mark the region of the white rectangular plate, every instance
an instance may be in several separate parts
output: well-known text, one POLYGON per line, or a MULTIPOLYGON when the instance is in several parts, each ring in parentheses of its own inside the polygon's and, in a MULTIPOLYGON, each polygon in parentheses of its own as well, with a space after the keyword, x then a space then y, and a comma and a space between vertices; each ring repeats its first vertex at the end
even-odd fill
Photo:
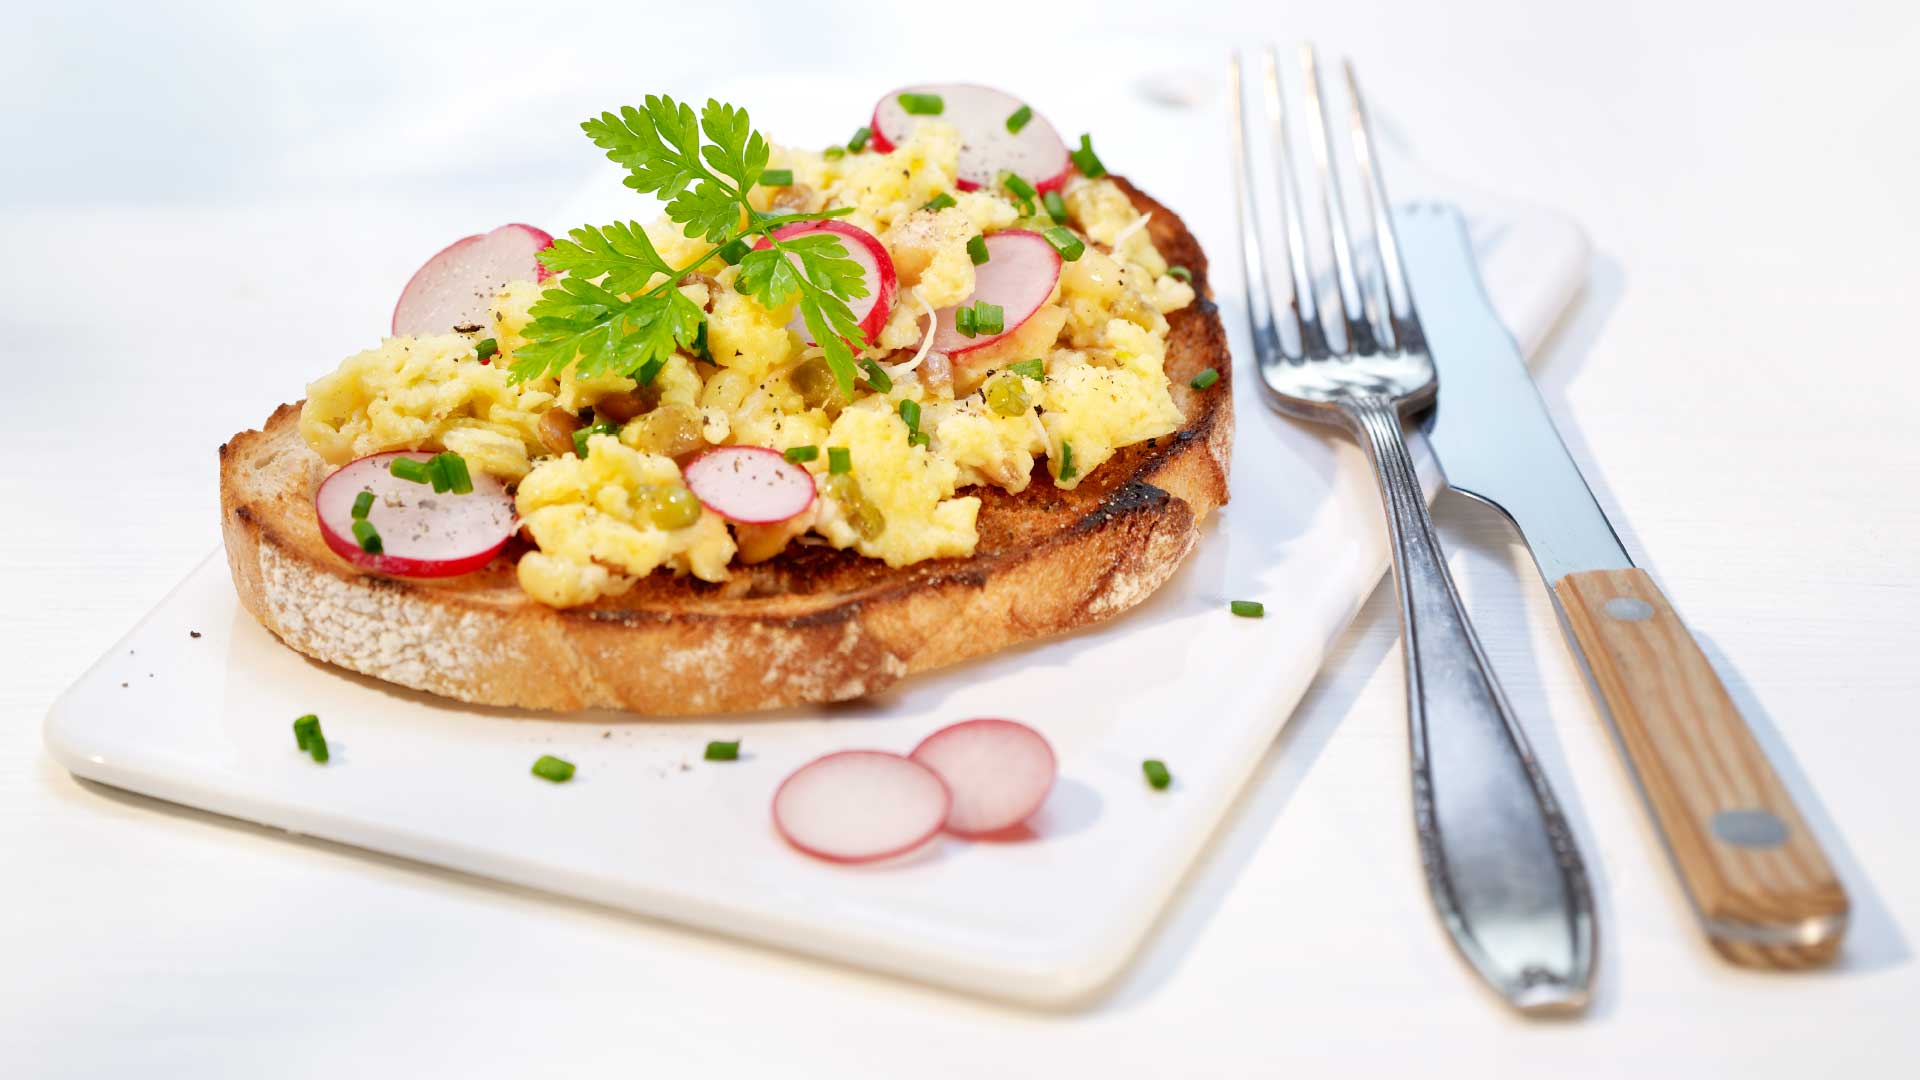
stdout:
MULTIPOLYGON (((1097 990, 1125 963, 1312 678, 1326 649, 1381 577, 1386 561, 1378 504, 1363 458, 1345 439, 1276 419, 1260 403, 1251 370, 1239 365, 1233 497, 1173 582, 1136 610, 1090 631, 1001 654, 848 706, 696 721, 643 722, 608 713, 556 718, 460 706, 313 663, 283 647, 238 607, 222 556, 212 556, 54 705, 47 722, 48 746, 74 774, 175 802, 996 997, 1057 1005, 1097 990), (1060 782, 1022 841, 971 843, 948 839, 903 863, 852 869, 816 862, 787 848, 772 831, 767 805, 776 783, 802 762, 838 748, 908 749, 941 724, 981 715, 1017 717, 1045 732, 1060 756, 1060 782), (289 722, 308 711, 322 716, 333 760, 322 768, 295 751, 289 722), (541 753, 576 762, 574 781, 554 786, 528 775, 541 753), (704 763, 700 752, 711 738, 743 740, 739 762, 704 763), (1165 793, 1145 786, 1139 762, 1164 758, 1177 779, 1165 793), (1236 597, 1264 601, 1266 619, 1234 619, 1225 608, 1236 597)), ((1212 256, 1214 285, 1239 358, 1248 356, 1230 192, 1220 170, 1155 171, 1152 146, 1181 143, 1200 161, 1226 160, 1220 114, 1134 106, 1101 152, 1187 219, 1212 256)), ((1451 196, 1470 213, 1494 300, 1529 351, 1578 289, 1588 258, 1579 230, 1553 215, 1461 196, 1397 166, 1398 194, 1451 196)), ((809 102, 843 98, 856 115, 872 83, 824 87, 809 102)), ((743 87, 734 100, 769 102, 769 87, 743 87)))

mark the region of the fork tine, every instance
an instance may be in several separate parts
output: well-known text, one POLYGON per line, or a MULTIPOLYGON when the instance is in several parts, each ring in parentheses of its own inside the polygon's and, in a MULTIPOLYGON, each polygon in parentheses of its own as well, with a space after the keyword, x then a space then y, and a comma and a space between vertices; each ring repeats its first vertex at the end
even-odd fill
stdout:
POLYGON ((1306 358, 1319 359, 1332 354, 1319 311, 1318 299, 1308 260, 1308 239, 1304 226, 1297 177, 1291 158, 1291 134, 1275 49, 1270 45, 1264 49, 1264 71, 1270 142, 1282 201, 1284 231, 1292 277, 1294 312, 1299 325, 1302 353, 1306 358))
POLYGON ((1377 343, 1366 308, 1366 298, 1359 285, 1355 272, 1338 172, 1332 157, 1330 128, 1323 102, 1323 93, 1314 48, 1310 44, 1301 46, 1301 58, 1316 136, 1314 143, 1324 209, 1333 251, 1338 286, 1346 325, 1349 353, 1370 354, 1377 351, 1377 343))
POLYGON ((1424 349, 1424 337, 1400 256, 1398 240, 1387 194, 1374 151, 1370 119, 1351 59, 1344 62, 1352 115, 1351 135, 1358 171, 1363 179, 1366 203, 1373 222, 1375 239, 1378 248, 1389 319, 1383 321, 1389 333, 1388 348, 1424 349))
POLYGON ((1240 54, 1232 54, 1229 71, 1231 87, 1231 117, 1234 130, 1233 151, 1237 215, 1241 232, 1241 248, 1250 326, 1257 362, 1263 371, 1279 362, 1284 355, 1275 322, 1259 205, 1253 193, 1249 165, 1251 144, 1249 130, 1245 122, 1240 54))

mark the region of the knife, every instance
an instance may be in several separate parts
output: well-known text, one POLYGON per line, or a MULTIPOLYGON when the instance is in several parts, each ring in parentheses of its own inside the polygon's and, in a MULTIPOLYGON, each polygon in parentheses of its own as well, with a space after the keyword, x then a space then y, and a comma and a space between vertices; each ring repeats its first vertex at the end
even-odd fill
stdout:
POLYGON ((1557 433, 1513 339, 1486 298, 1464 222, 1454 208, 1427 204, 1397 211, 1395 228, 1443 393, 1426 421, 1427 436, 1449 485, 1500 510, 1521 532, 1556 604, 1564 636, 1583 667, 1704 931, 1717 951, 1737 964, 1762 967, 1805 967, 1832 959, 1848 924, 1849 901, 1821 848, 1707 659, 1651 576, 1635 567, 1557 433))

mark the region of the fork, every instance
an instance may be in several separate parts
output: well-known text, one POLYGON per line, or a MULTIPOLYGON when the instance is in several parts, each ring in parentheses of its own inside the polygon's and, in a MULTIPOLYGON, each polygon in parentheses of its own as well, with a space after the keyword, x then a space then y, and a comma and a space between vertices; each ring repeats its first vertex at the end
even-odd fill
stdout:
POLYGON ((1403 433, 1402 418, 1433 404, 1440 389, 1402 263, 1365 106, 1351 62, 1345 65, 1353 159, 1378 253, 1378 290, 1356 265, 1316 55, 1309 45, 1300 54, 1306 108, 1339 309, 1323 317, 1313 273, 1278 59, 1272 47, 1264 49, 1264 113, 1274 162, 1293 295, 1284 310, 1299 344, 1290 350, 1280 337, 1270 286, 1261 210, 1250 165, 1257 139, 1247 122, 1240 56, 1231 61, 1234 167, 1250 321, 1257 364, 1270 405, 1286 416, 1347 427, 1365 449, 1379 484, 1393 557, 1406 667, 1414 818, 1425 875, 1437 912, 1465 961, 1510 1004, 1525 1013, 1571 1013, 1586 1007, 1591 981, 1596 922, 1587 875, 1566 820, 1505 699, 1451 579, 1403 433), (1340 320, 1338 340, 1329 334, 1330 317, 1340 320))

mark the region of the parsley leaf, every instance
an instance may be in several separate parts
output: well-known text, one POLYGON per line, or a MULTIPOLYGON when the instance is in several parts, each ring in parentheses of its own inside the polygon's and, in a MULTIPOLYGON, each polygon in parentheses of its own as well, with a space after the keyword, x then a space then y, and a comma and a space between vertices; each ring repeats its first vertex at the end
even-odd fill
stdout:
POLYGON ((640 292, 656 274, 673 276, 676 269, 660 257, 639 223, 616 223, 607 226, 578 228, 569 233, 570 239, 559 240, 537 256, 549 271, 578 278, 599 278, 603 289, 619 293, 640 292))
POLYGON ((528 309, 531 320, 523 330, 527 342, 518 348, 509 374, 516 382, 558 372, 572 363, 577 376, 584 378, 609 373, 633 376, 651 367, 655 373, 678 348, 692 348, 702 327, 705 313, 676 288, 660 294, 650 293, 627 300, 583 278, 568 277, 528 309))
POLYGON ((799 296, 799 312, 813 339, 820 344, 843 393, 851 393, 857 376, 849 340, 863 347, 869 344, 845 300, 867 296, 862 266, 850 257, 841 239, 833 234, 821 232, 783 240, 770 239, 771 246, 748 253, 742 260, 735 288, 771 309, 781 308, 799 296))
POLYGON ((609 111, 582 123, 583 130, 616 163, 630 170, 625 185, 641 193, 658 193, 665 199, 679 194, 701 174, 697 159, 680 147, 684 132, 694 126, 693 110, 666 97, 649 95, 646 99, 646 112, 625 105, 617 116, 609 111))
POLYGON ((771 149, 743 109, 710 99, 700 113, 666 95, 648 95, 642 108, 627 106, 583 122, 582 129, 612 160, 627 170, 626 187, 664 199, 668 219, 714 246, 687 267, 669 265, 637 223, 581 227, 540 255, 543 265, 561 276, 530 309, 525 343, 515 351, 510 373, 515 382, 557 373, 572 364, 581 377, 613 372, 647 381, 676 350, 699 350, 706 316, 675 287, 684 275, 709 262, 721 250, 762 238, 765 246, 742 256, 735 288, 772 310, 794 303, 844 391, 851 392, 857 376, 852 349, 869 345, 847 302, 868 295, 863 270, 836 236, 821 232, 783 240, 772 233, 783 225, 843 216, 849 207, 817 214, 765 213, 754 210, 745 198, 766 171, 771 149))
POLYGON ((710 99, 702 113, 702 127, 711 144, 702 149, 702 157, 713 170, 734 180, 738 191, 743 193, 756 185, 769 160, 769 146, 760 134, 751 130, 748 114, 744 110, 710 99))

